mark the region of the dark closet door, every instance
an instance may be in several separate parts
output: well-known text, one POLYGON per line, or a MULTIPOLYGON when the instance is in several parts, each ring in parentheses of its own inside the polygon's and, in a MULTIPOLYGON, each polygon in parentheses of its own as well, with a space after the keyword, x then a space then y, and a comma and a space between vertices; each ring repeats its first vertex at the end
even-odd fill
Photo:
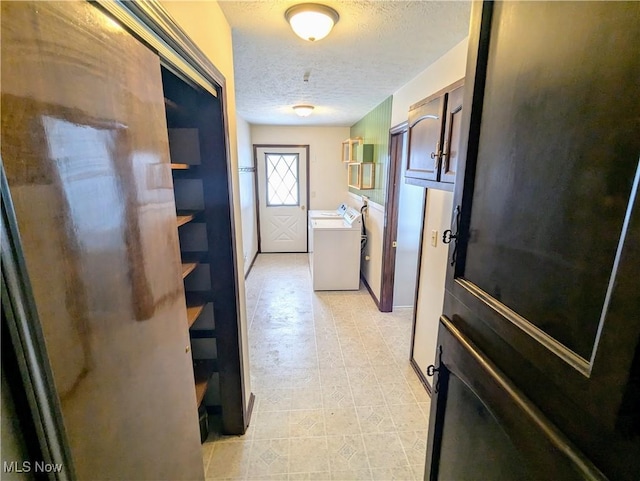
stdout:
POLYGON ((2 2, 1 135, 2 157, 15 210, 27 268, 64 419, 64 423, 78 479, 147 480, 203 479, 203 467, 180 262, 159 57, 89 2, 2 2))
POLYGON ((480 471, 495 480, 499 470, 521 469, 520 478, 547 479, 554 464, 567 463, 567 472, 555 480, 604 476, 622 480, 640 480, 640 315, 640 222, 637 197, 640 144, 640 2, 499 2, 474 5, 465 91, 460 162, 454 204, 461 208, 450 249, 451 262, 439 339, 442 352, 432 409, 427 475, 437 479, 476 479, 480 471), (507 465, 498 463, 484 471, 483 460, 468 454, 470 449, 496 459, 513 449, 521 461, 507 465), (537 453, 526 439, 550 443, 551 449, 537 453), (457 471, 452 463, 464 458, 468 468, 457 471))

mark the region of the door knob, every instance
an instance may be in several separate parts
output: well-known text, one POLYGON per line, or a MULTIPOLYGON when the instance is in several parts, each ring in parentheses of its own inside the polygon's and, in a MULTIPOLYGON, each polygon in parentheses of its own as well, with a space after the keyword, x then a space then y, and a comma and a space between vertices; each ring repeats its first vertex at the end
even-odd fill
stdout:
POLYGON ((303 204, 301 207, 302 210, 305 210, 305 206, 303 204))

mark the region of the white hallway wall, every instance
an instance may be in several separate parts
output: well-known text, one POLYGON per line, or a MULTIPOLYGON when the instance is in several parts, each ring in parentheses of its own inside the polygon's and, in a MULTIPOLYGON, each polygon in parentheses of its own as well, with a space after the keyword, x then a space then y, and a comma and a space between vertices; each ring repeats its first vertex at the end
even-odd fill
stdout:
MULTIPOLYGON (((255 180, 256 172, 248 172, 240 170, 239 175, 239 191, 241 214, 244 271, 245 277, 249 270, 252 262, 258 250, 256 206, 255 180)), ((239 169, 250 168, 254 168, 253 153, 251 135, 251 128, 250 124, 240 117, 237 117, 237 133, 238 163, 239 169)))
POLYGON ((347 177, 346 167, 341 161, 341 142, 349 137, 350 127, 323 127, 251 125, 251 140, 253 144, 310 145, 309 174, 310 187, 309 192, 310 200, 308 209, 335 209, 341 202, 348 200, 347 177))

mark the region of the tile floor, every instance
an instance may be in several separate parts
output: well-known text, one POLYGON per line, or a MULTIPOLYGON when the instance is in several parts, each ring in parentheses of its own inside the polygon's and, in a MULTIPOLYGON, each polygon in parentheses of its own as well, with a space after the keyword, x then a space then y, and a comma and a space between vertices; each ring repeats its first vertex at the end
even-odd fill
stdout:
POLYGON ((307 480, 423 480, 430 399, 408 362, 410 345, 412 311, 407 309, 392 313, 380 313, 366 290, 352 291, 316 292, 312 290, 306 254, 260 254, 246 282, 247 311, 250 322, 249 332, 252 382, 256 402, 249 430, 244 436, 222 437, 213 435, 203 448, 206 479, 307 480))

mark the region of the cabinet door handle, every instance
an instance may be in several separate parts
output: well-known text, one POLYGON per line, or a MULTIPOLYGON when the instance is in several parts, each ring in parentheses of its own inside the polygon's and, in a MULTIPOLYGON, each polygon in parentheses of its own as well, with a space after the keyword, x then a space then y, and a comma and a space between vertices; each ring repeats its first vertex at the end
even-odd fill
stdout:
POLYGON ((441 157, 442 153, 439 142, 436 145, 436 150, 435 152, 431 152, 430 157, 436 161, 434 165, 436 169, 438 167, 438 163, 441 157))
POLYGON ((448 148, 448 142, 445 142, 444 144, 444 148, 441 154, 441 156, 443 159, 449 155, 448 148))

